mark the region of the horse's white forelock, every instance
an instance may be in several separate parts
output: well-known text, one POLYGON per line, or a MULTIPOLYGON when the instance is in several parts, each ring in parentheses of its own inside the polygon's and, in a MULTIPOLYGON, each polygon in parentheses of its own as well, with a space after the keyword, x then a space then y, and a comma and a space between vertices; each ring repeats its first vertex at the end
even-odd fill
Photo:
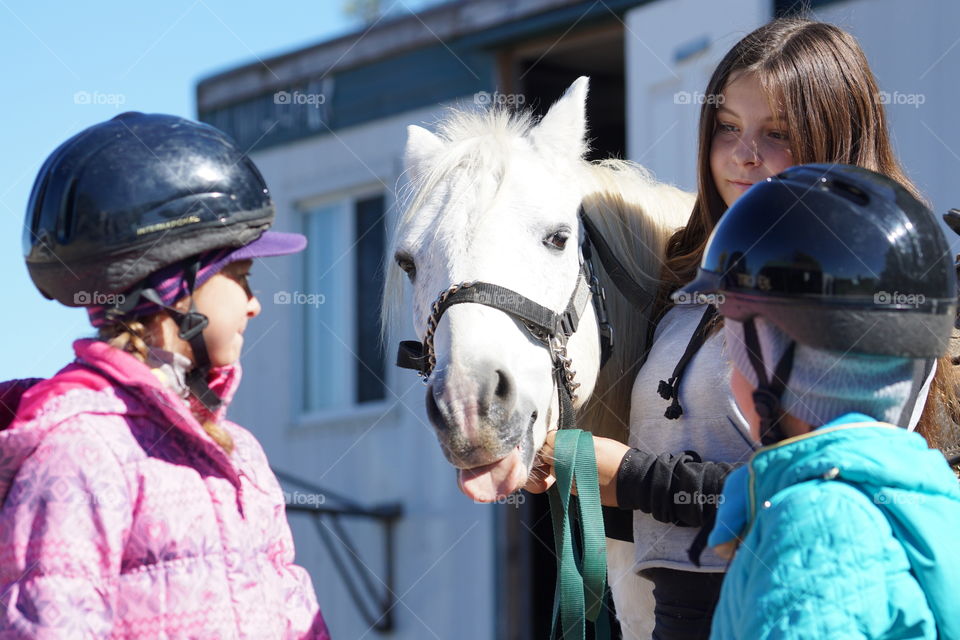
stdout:
MULTIPOLYGON (((569 163, 577 183, 583 186, 582 205, 624 267, 653 297, 659 285, 665 243, 670 234, 687 220, 693 204, 693 195, 653 179, 649 172, 635 163, 615 159, 593 162, 574 157, 569 163)), ((401 211, 386 258, 386 276, 381 317, 384 340, 388 336, 402 304, 404 275, 392 258, 399 239, 434 192, 456 171, 465 176, 494 177, 498 186, 509 169, 518 139, 527 137, 536 123, 530 116, 499 109, 472 111, 452 109, 438 125, 437 134, 443 144, 438 153, 411 175, 399 198, 401 211)), ((647 318, 622 297, 600 266, 600 279, 607 292, 610 320, 616 331, 614 354, 598 381, 597 390, 582 418, 583 427, 625 441, 628 430, 629 398, 634 373, 645 352, 647 337, 647 318)), ((490 209, 500 191, 478 194, 482 201, 472 201, 470 209, 476 216, 490 209)))
MULTIPOLYGON (((441 151, 415 171, 408 168, 405 186, 397 192, 400 215, 390 242, 385 262, 386 274, 381 317, 383 339, 394 325, 403 300, 404 275, 392 258, 404 231, 433 194, 455 171, 465 176, 493 177, 495 184, 499 186, 510 165, 514 143, 528 134, 534 122, 528 114, 511 113, 505 109, 465 110, 449 108, 445 117, 438 123, 436 132, 443 144, 441 151)), ((479 200, 473 202, 469 210, 479 213, 489 210, 500 191, 489 193, 478 191, 479 200)))

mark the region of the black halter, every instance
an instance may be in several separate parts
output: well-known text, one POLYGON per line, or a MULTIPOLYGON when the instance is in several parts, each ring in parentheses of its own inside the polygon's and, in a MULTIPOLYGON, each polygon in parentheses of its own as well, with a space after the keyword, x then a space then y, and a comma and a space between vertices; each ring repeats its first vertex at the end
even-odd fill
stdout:
MULTIPOLYGON (((567 341, 577 330, 587 303, 592 300, 599 328, 601 351, 601 369, 612 355, 613 329, 609 323, 605 303, 605 293, 597 278, 588 226, 584 224, 583 240, 580 246, 580 267, 574 289, 563 313, 557 313, 505 287, 485 282, 469 282, 456 284, 441 293, 433 304, 424 341, 401 341, 398 351, 396 366, 418 371, 426 383, 435 365, 433 350, 433 332, 444 312, 453 305, 465 303, 481 304, 500 310, 519 320, 531 336, 549 350, 553 364, 553 374, 559 397, 559 422, 561 429, 574 426, 573 404, 579 383, 574 382, 575 372, 566 351, 567 341)), ((579 217, 582 221, 587 219, 580 209, 579 217)))

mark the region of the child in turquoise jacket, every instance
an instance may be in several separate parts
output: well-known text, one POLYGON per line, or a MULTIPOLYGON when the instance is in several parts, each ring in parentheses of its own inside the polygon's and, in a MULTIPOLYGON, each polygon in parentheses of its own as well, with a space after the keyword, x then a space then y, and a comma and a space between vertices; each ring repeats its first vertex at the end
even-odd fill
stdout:
POLYGON ((960 638, 960 485, 943 457, 916 434, 898 426, 918 393, 917 383, 945 351, 956 314, 956 277, 949 249, 932 213, 889 179, 866 170, 847 166, 801 165, 752 187, 723 217, 705 251, 698 277, 683 293, 715 296, 734 370, 730 385, 762 448, 727 477, 709 545, 732 559, 713 621, 711 638, 789 639, 824 638, 960 638))

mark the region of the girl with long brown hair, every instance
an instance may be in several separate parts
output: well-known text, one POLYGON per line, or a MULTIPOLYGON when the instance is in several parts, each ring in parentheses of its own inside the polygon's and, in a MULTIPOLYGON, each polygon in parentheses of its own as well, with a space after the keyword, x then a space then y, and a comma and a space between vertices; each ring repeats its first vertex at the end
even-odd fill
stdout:
MULTIPOLYGON (((790 135, 780 143, 790 156, 790 165, 820 162, 857 165, 891 177, 918 199, 925 199, 898 162, 891 143, 880 92, 864 54, 854 37, 833 25, 796 18, 775 20, 742 39, 721 61, 707 85, 706 95, 725 95, 723 90, 747 82, 763 94, 752 94, 777 106, 778 126, 790 135)), ((724 156, 739 152, 750 152, 749 143, 730 135, 731 124, 723 118, 729 111, 721 101, 705 101, 701 109, 698 158, 698 196, 687 225, 676 232, 668 242, 662 277, 664 284, 658 298, 657 320, 672 307, 671 294, 694 277, 712 228, 739 193, 731 185, 731 168, 724 156), (736 149, 726 150, 732 140, 736 149)), ((926 404, 916 429, 932 446, 943 448, 951 444, 952 424, 960 423, 960 411, 956 391, 957 381, 950 357, 938 362, 926 404)))

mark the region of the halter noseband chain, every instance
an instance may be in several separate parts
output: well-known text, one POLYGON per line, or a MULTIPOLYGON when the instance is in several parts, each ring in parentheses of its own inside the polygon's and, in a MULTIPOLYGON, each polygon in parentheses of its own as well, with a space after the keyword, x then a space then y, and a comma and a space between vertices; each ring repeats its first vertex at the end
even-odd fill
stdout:
POLYGON ((398 348, 397 366, 417 370, 426 384, 436 365, 434 342, 435 331, 444 312, 453 305, 467 303, 481 304, 500 310, 519 320, 532 337, 549 349, 554 366, 554 376, 560 398, 560 427, 573 426, 573 403, 577 398, 576 391, 580 384, 575 382, 576 372, 566 350, 568 338, 577 331, 580 319, 589 301, 593 300, 601 341, 601 369, 612 353, 613 330, 609 323, 605 306, 605 293, 599 283, 593 263, 589 235, 585 226, 583 242, 580 247, 582 259, 575 287, 564 311, 559 314, 505 287, 485 282, 473 281, 454 284, 439 295, 432 305, 423 342, 415 341, 402 341, 398 348))

